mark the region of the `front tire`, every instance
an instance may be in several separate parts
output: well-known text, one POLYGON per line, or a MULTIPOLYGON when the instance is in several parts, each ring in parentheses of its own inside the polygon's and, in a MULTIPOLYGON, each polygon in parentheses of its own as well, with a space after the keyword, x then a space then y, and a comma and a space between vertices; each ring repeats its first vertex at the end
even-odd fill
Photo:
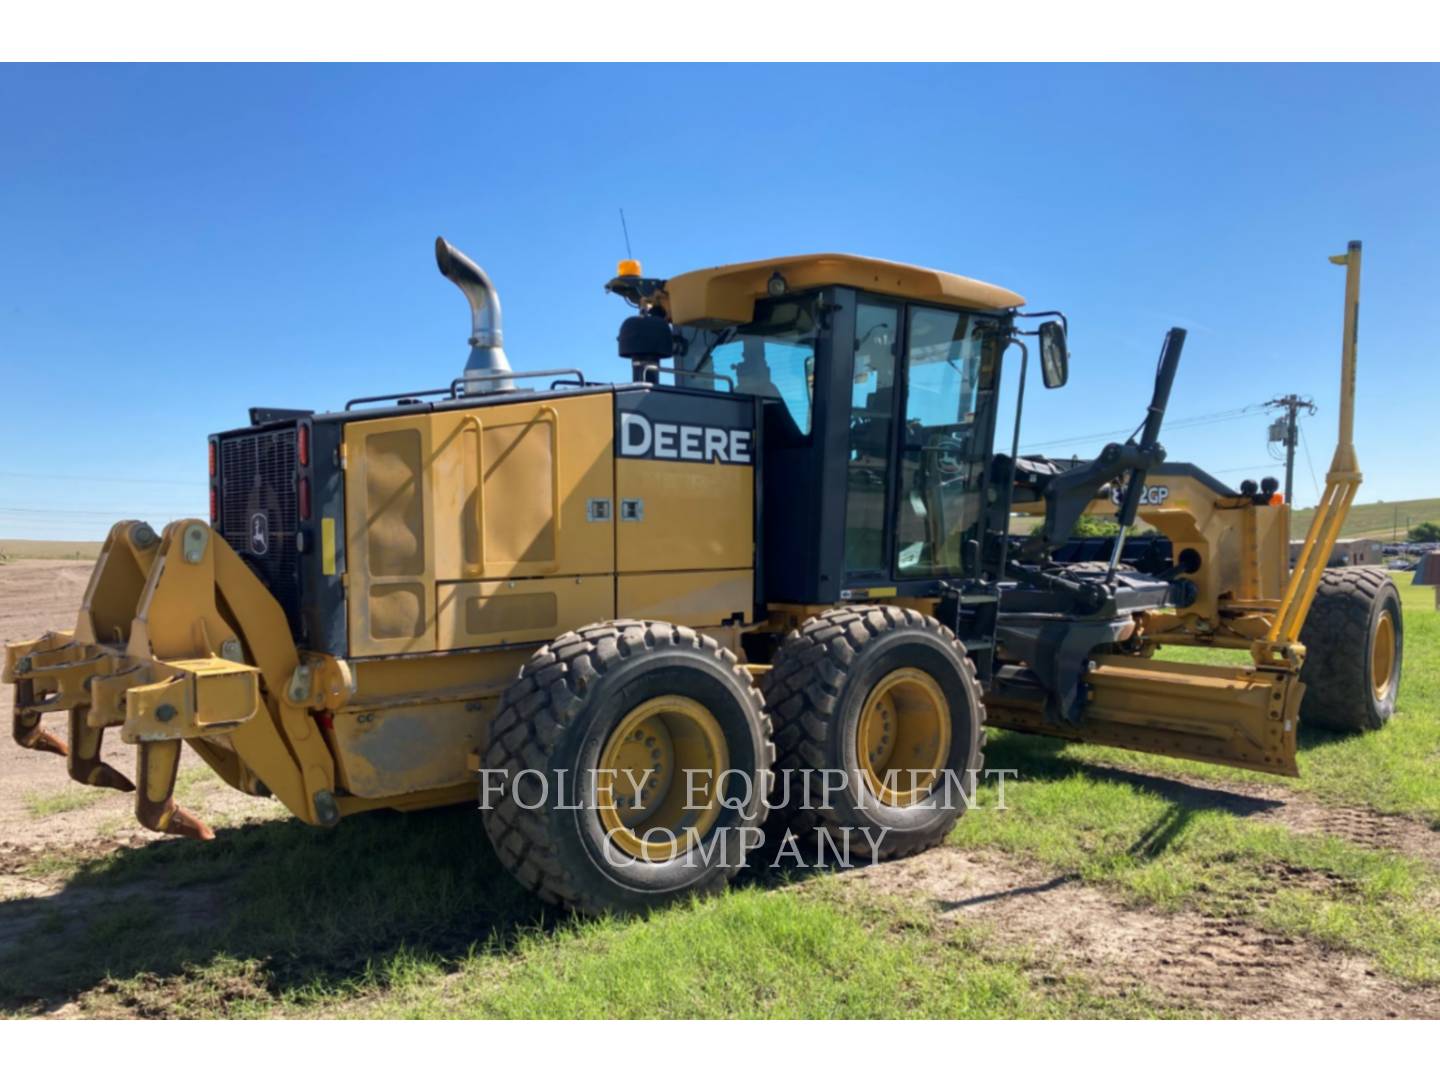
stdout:
POLYGON ((485 758, 482 793, 497 793, 488 806, 482 794, 483 823, 503 866, 544 901, 588 912, 639 912, 684 895, 720 891, 744 864, 747 851, 758 844, 774 756, 768 719, 748 672, 714 640, 691 629, 666 623, 623 620, 598 624, 562 636, 534 653, 502 700, 485 758))
POLYGON ((973 797, 982 761, 984 708, 975 669, 955 635, 932 617, 901 607, 859 605, 833 609, 809 620, 783 643, 761 687, 774 720, 779 751, 777 795, 771 811, 771 838, 767 847, 778 866, 786 856, 786 830, 799 841, 818 828, 829 835, 815 850, 872 860, 906 856, 940 844, 973 797))
POLYGON ((1306 657, 1299 676, 1306 689, 1299 708, 1302 723, 1338 732, 1358 732, 1381 729, 1393 715, 1399 687, 1403 654, 1403 620, 1399 592, 1387 572, 1377 567, 1342 567, 1325 569, 1301 633, 1301 641, 1306 647, 1306 657))

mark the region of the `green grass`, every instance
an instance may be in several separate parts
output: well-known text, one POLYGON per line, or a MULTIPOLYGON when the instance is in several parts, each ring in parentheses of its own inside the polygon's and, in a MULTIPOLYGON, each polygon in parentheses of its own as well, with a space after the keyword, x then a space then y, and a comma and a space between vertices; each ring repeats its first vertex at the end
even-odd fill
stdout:
POLYGON ((173 843, 117 851, 73 870, 60 894, 5 902, 0 911, 40 923, 25 948, 0 963, 0 1006, 19 1014, 78 997, 94 1015, 197 1016, 312 1015, 519 1017, 1139 1016, 1163 1014, 1142 996, 1098 995, 1078 976, 1032 978, 1031 960, 992 947, 975 928, 940 926, 918 903, 857 895, 826 878, 793 890, 759 882, 636 920, 562 918, 538 904, 505 876, 487 846, 475 810, 461 809, 417 815, 369 815, 327 832, 284 821, 223 831, 211 845, 173 843))
POLYGON ((52 793, 27 792, 24 796, 25 807, 30 815, 37 818, 42 818, 69 812, 90 806, 104 798, 107 792, 78 785, 72 785, 52 793))
MULTIPOLYGON (((1440 498, 1428 498, 1389 503, 1382 502, 1352 505, 1339 535, 1346 538, 1370 537, 1389 540, 1395 529, 1398 514, 1399 540, 1405 540, 1407 518, 1412 525, 1427 521, 1440 522, 1440 498)), ((1314 508, 1296 510, 1292 517, 1292 536, 1302 538, 1315 514, 1314 508)))
POLYGON ((420 958, 399 957, 377 982, 387 991, 373 996, 362 993, 357 1004, 315 1001, 310 1008, 338 1005, 346 1013, 375 1017, 523 1018, 539 1016, 589 1018, 884 1018, 1120 1017, 1157 1015, 1155 1007, 1140 998, 1098 997, 1077 977, 1038 993, 1021 959, 990 955, 982 934, 969 927, 937 928, 930 913, 906 903, 857 905, 822 885, 805 893, 745 887, 720 897, 657 913, 646 920, 569 923, 554 934, 525 933, 508 954, 482 953, 466 957, 453 972, 420 958))

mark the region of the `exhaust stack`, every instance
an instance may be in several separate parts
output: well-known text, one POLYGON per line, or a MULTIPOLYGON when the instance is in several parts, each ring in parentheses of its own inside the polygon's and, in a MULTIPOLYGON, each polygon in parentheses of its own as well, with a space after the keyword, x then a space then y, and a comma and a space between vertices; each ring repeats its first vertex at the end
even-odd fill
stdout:
POLYGON ((498 294, 484 270, 466 255, 451 245, 442 237, 437 237, 435 244, 437 266, 442 274, 457 285, 468 301, 472 315, 471 349, 465 368, 464 394, 472 395, 514 390, 514 384, 510 378, 497 376, 512 370, 503 348, 502 314, 498 294))

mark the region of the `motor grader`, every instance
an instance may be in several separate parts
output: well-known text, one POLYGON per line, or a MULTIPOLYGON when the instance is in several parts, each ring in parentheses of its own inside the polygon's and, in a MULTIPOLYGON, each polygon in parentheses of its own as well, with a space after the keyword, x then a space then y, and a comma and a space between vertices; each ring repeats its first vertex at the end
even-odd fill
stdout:
POLYGON ((358 398, 334 412, 254 407, 248 425, 209 437, 210 520, 115 524, 95 565, 74 629, 7 645, 3 678, 15 685, 14 737, 22 746, 63 755, 75 781, 136 792, 138 819, 157 831, 209 839, 212 830, 173 800, 182 742, 239 791, 280 800, 299 819, 323 827, 364 811, 476 803, 501 863, 544 899, 584 910, 632 910, 725 884, 778 829, 844 833, 870 859, 903 855, 939 843, 975 794, 986 725, 1294 776, 1298 722, 1345 729, 1377 728, 1392 714, 1400 674, 1402 623, 1395 587, 1373 569, 1327 569, 1328 554, 1360 481, 1352 440, 1360 244, 1333 260, 1347 267, 1338 445, 1321 502, 1292 572, 1288 557, 1289 511, 1270 480, 1232 490, 1194 466, 1169 463, 1158 438, 1186 333, 1167 333, 1149 407, 1135 435, 1083 461, 1054 462, 1017 453, 1032 344, 1047 388, 1066 383, 1068 322, 1059 312, 1028 312, 1016 292, 948 273, 844 254, 776 258, 651 279, 628 259, 605 287, 635 308, 618 333, 631 381, 597 382, 576 369, 512 370, 504 352, 499 298, 485 271, 441 238, 436 262, 471 304, 470 356, 463 375, 442 388, 358 398), (1071 539, 1081 514, 1109 507, 1121 533, 1090 551, 1071 539), (1008 454, 995 452, 1004 364, 1019 364, 1008 454), (110 728, 138 750, 134 782, 101 758, 101 739, 110 728), (1168 646, 1232 648, 1238 662, 1222 666, 1161 660, 1168 646), (1011 532, 1018 511, 1044 514, 1033 533, 1011 532), (41 726, 54 713, 68 717, 67 740, 41 726))

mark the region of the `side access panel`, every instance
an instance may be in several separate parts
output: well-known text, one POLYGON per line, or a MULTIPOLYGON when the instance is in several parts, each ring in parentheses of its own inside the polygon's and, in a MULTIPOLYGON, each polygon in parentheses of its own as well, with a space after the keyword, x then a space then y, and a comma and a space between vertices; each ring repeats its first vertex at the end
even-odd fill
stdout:
POLYGON ((437 588, 439 617, 438 637, 440 650, 501 646, 517 643, 552 640, 564 631, 614 617, 614 578, 608 574, 591 576, 443 583, 437 588))
POLYGON ((431 651, 436 648, 434 530, 431 465, 434 455, 430 413, 421 413, 347 424, 344 439, 348 567, 347 594, 351 655, 362 656, 431 651))
MULTIPOLYGON (((684 571, 741 571, 753 578, 755 542, 755 402, 748 398, 660 390, 629 391, 616 394, 616 566, 620 576, 621 615, 633 615, 624 602, 636 592, 625 583, 626 575, 684 571)), ((663 594, 664 582, 653 582, 642 589, 650 599, 663 594)), ((694 586, 676 580, 677 594, 694 586)))
POLYGON ((433 412, 437 579, 451 581, 606 574, 614 571, 613 514, 607 514, 613 495, 613 395, 600 393, 433 412))
POLYGON ((613 430, 613 394, 595 393, 422 412, 346 425, 347 588, 351 657, 366 657, 549 640, 566 628, 613 617, 615 552, 613 430))
POLYGON ((726 571, 670 572, 647 574, 625 574, 618 578, 618 609, 627 618, 658 619, 695 627, 713 627, 729 621, 748 623, 753 619, 753 574, 744 570, 726 571))

